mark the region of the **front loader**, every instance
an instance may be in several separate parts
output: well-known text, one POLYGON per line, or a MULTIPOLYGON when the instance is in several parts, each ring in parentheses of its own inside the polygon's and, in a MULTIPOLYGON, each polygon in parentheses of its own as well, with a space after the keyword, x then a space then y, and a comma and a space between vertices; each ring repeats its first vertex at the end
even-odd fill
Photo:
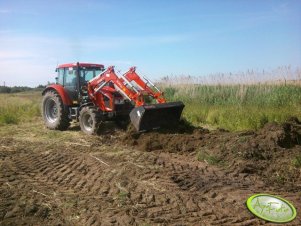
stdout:
POLYGON ((119 76, 115 73, 113 65, 105 69, 102 64, 79 63, 59 65, 56 70, 58 74, 55 84, 50 85, 43 91, 42 114, 45 124, 50 129, 65 130, 69 127, 71 120, 78 120, 82 131, 88 134, 95 134, 103 122, 108 121, 114 121, 119 124, 129 119, 137 131, 141 132, 163 127, 169 127, 177 124, 181 116, 184 105, 182 102, 167 102, 162 93, 149 79, 140 77, 136 72, 136 68, 132 67, 124 74, 119 76))

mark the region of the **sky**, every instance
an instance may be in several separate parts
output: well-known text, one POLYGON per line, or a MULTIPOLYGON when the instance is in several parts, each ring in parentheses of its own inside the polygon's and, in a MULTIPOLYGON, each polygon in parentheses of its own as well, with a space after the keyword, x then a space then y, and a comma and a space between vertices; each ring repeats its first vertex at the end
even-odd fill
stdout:
POLYGON ((136 0, 70 0, 34 1, 0 0, 0 86, 4 83, 9 86, 19 85, 34 86, 54 81, 55 75, 55 69, 58 64, 73 62, 82 62, 101 63, 106 66, 115 65, 117 71, 125 72, 130 66, 137 66, 137 72, 154 80, 167 75, 182 75, 201 76, 212 73, 245 71, 249 69, 260 70, 267 70, 286 65, 301 67, 301 0, 188 0, 136 0))

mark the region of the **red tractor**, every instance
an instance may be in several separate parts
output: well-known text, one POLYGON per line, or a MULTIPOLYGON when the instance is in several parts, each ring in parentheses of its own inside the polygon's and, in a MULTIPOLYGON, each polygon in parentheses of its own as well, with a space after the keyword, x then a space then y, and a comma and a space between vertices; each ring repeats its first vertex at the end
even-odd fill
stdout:
POLYGON ((82 131, 88 134, 95 134, 98 130, 101 124, 106 121, 114 121, 118 123, 130 120, 137 131, 145 131, 161 127, 170 126, 179 121, 184 105, 182 102, 171 102, 167 103, 162 93, 151 81, 146 78, 141 78, 136 72, 134 67, 124 74, 119 76, 115 73, 113 65, 105 69, 102 64, 80 63, 72 63, 68 64, 59 65, 56 71, 58 75, 56 79, 56 84, 49 85, 43 92, 42 113, 45 124, 49 129, 61 130, 65 130, 69 127, 71 120, 78 120, 82 131))

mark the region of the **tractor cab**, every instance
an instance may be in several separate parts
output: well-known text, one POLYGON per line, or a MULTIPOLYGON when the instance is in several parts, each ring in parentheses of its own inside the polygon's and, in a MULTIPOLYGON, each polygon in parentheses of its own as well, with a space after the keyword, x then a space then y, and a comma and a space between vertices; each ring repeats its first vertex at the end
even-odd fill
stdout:
POLYGON ((63 86, 68 95, 72 102, 77 102, 80 94, 81 95, 82 95, 83 87, 86 86, 88 81, 89 81, 104 71, 104 66, 100 64, 77 63, 69 63, 71 64, 67 64, 59 65, 56 69, 57 75, 56 80, 56 84, 63 86))

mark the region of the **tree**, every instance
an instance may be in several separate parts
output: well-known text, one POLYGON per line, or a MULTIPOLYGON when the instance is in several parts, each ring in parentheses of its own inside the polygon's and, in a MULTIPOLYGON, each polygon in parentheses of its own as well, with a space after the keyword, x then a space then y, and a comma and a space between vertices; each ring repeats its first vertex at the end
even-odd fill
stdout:
POLYGON ((11 88, 6 86, 0 86, 0 93, 11 93, 11 88))

